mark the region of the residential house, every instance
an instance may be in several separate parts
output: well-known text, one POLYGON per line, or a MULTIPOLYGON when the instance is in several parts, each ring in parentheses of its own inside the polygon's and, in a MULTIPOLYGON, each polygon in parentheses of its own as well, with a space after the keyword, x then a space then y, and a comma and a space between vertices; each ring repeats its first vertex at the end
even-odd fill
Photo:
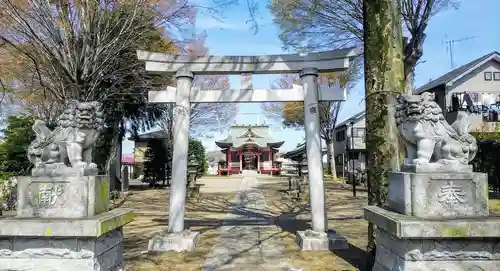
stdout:
POLYGON ((357 169, 364 170, 366 167, 366 158, 365 129, 365 112, 363 111, 356 114, 344 121, 336 125, 334 133, 335 139, 334 137, 335 143, 334 144, 337 175, 347 177, 349 172, 353 172, 357 169))
MULTIPOLYGON (((499 121, 500 109, 500 53, 492 52, 451 71, 427 83, 415 90, 415 94, 420 94, 427 91, 435 93, 435 100, 441 107, 447 121, 451 124, 455 119, 459 110, 467 110, 471 113, 470 118, 472 130, 493 131, 499 121)), ((337 174, 341 176, 356 169, 365 169, 366 163, 365 124, 365 112, 363 111, 338 124, 335 129, 335 153, 337 174)))
POLYGON ((472 130, 493 131, 499 119, 500 107, 500 54, 497 52, 492 52, 451 71, 425 84, 416 90, 414 94, 420 94, 424 92, 433 92, 437 103, 442 107, 446 120, 451 124, 456 118, 458 110, 466 110, 471 113, 470 118, 472 130))

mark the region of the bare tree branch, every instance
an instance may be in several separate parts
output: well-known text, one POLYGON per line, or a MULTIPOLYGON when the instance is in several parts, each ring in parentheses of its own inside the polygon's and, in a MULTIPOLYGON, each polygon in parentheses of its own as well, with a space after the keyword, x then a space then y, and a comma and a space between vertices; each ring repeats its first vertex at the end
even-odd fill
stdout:
MULTIPOLYGON (((270 7, 274 20, 281 28, 280 37, 286 50, 313 51, 339 48, 347 46, 361 45, 363 41, 363 0, 340 0, 336 1, 318 0, 309 1, 293 0, 272 0, 270 7)), ((458 8, 458 0, 400 0, 402 22, 409 36, 406 40, 404 50, 405 76, 408 92, 413 88, 414 69, 423 54, 423 44, 425 40, 425 32, 429 22, 435 14, 448 8, 458 8)))
POLYGON ((160 25, 167 29, 184 29, 194 18, 194 6, 185 1, 153 1, 143 0, 121 1, 114 0, 106 1, 85 0, 76 2, 70 1, 50 1, 28 0, 21 1, 13 0, 0 0, 2 21, 0 39, 31 59, 40 75, 40 84, 55 97, 62 100, 72 99, 85 100, 102 100, 110 97, 110 93, 102 90, 103 84, 119 77, 130 76, 137 68, 133 66, 116 68, 124 54, 143 34, 160 25))

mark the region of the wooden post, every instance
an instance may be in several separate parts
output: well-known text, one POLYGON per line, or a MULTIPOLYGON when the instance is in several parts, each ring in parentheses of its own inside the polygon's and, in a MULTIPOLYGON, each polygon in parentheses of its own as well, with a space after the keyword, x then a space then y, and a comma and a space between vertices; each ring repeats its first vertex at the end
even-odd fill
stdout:
POLYGON ((122 179, 121 188, 122 192, 124 192, 128 191, 129 185, 129 165, 126 165, 123 170, 122 175, 122 179))
POLYGON ((240 173, 242 172, 243 166, 243 160, 242 151, 240 148, 239 152, 240 162, 240 173))
POLYGON ((256 152, 257 156, 257 172, 260 173, 260 151, 258 151, 256 152))
POLYGON ((227 169, 226 173, 227 175, 231 175, 231 162, 232 152, 233 152, 230 148, 227 153, 227 169))

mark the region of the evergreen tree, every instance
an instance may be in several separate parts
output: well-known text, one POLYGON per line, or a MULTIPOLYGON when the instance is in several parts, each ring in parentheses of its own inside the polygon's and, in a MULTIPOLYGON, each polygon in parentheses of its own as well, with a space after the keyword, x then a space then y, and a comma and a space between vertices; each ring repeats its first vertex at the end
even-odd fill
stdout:
POLYGON ((35 120, 31 117, 27 117, 9 116, 7 120, 7 125, 4 131, 5 139, 0 145, 0 171, 10 173, 17 176, 30 175, 30 171, 32 167, 31 163, 27 158, 26 150, 31 142, 35 139, 35 134, 31 128, 35 120))
POLYGON ((149 142, 144 157, 146 161, 144 164, 144 179, 150 183, 150 186, 157 186, 159 181, 165 181, 166 177, 166 170, 168 159, 168 154, 164 144, 161 139, 154 139, 149 142))
POLYGON ((201 141, 196 139, 190 138, 189 141, 188 149, 189 147, 188 153, 188 157, 190 157, 194 156, 195 159, 198 165, 198 169, 200 170, 204 170, 205 168, 206 161, 205 156, 205 149, 201 141))

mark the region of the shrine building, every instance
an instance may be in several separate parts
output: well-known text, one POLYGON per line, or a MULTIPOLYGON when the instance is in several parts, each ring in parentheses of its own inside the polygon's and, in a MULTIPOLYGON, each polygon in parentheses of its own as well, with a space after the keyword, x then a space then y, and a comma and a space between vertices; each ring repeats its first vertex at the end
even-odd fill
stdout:
POLYGON ((284 141, 276 141, 270 136, 269 131, 270 127, 267 125, 235 125, 230 127, 229 136, 223 140, 215 142, 217 146, 221 148, 222 153, 224 153, 226 158, 219 166, 218 175, 239 173, 245 170, 255 170, 260 173, 265 173, 272 174, 279 173, 280 168, 275 162, 275 157, 279 148, 283 145, 284 141))

